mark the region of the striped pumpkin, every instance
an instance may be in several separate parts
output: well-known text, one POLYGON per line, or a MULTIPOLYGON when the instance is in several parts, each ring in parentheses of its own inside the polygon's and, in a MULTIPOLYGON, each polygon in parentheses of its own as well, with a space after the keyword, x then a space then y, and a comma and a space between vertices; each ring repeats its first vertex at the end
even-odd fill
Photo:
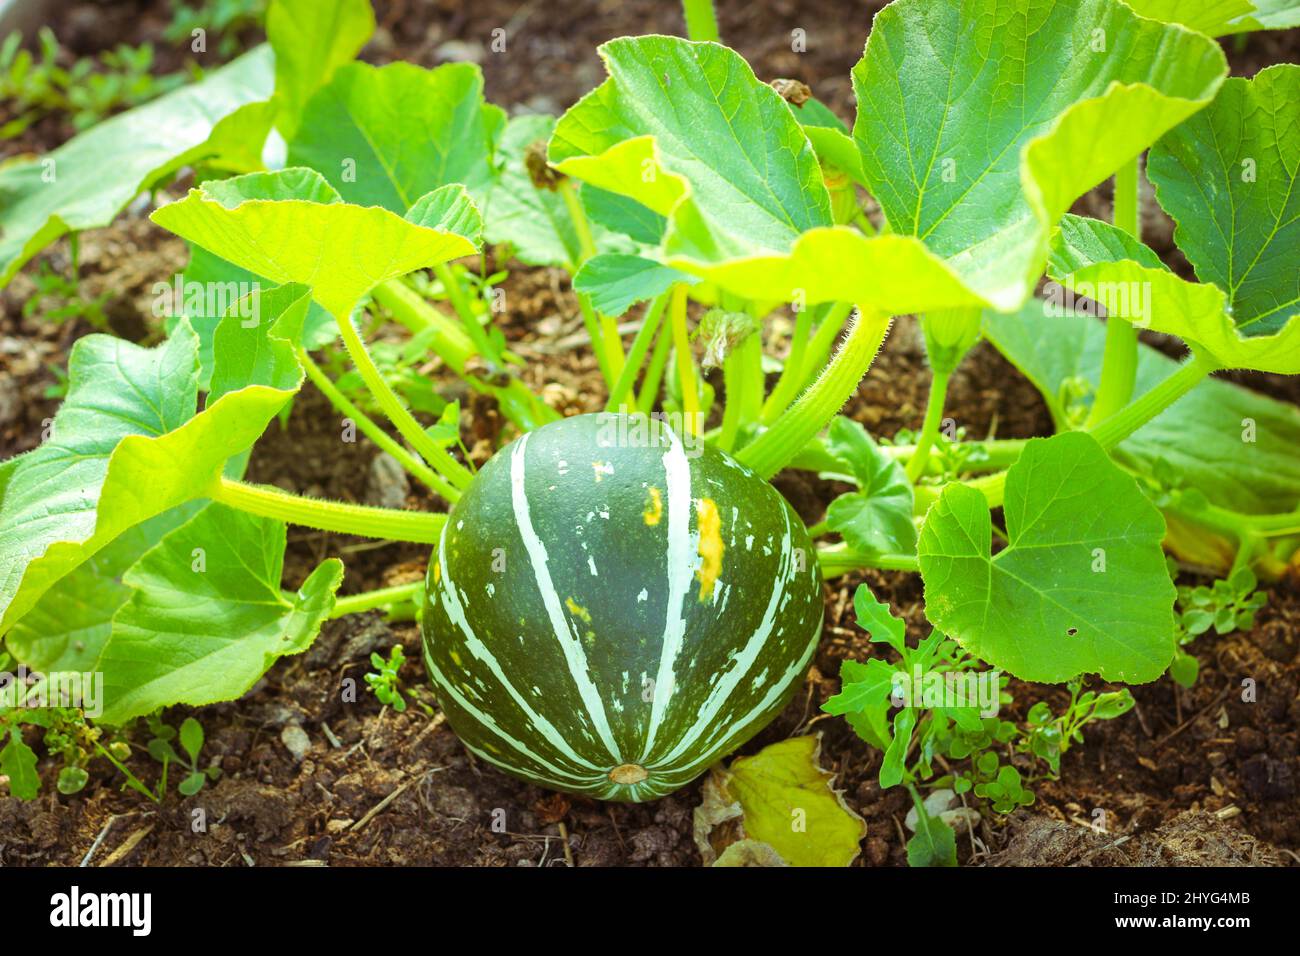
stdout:
POLYGON ((822 628, 823 604, 815 552, 803 523, 772 486, 712 446, 686 442, 651 418, 595 413, 551 423, 514 441, 484 466, 451 513, 430 565, 423 628, 426 666, 448 720, 471 752, 521 778, 547 787, 609 800, 645 801, 679 788, 763 728, 787 703, 809 665, 822 628))

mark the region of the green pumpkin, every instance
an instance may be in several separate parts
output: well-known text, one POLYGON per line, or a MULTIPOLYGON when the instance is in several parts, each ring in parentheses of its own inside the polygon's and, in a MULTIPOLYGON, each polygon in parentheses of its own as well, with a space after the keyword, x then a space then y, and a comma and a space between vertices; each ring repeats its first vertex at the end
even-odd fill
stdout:
POLYGON ((787 703, 806 671, 820 636, 823 606, 818 565, 806 528, 777 490, 727 455, 644 416, 589 414, 548 424, 506 446, 483 467, 452 511, 430 565, 423 627, 426 666, 451 726, 472 752, 518 777, 551 788, 622 802, 654 799, 681 787, 763 728, 787 703))

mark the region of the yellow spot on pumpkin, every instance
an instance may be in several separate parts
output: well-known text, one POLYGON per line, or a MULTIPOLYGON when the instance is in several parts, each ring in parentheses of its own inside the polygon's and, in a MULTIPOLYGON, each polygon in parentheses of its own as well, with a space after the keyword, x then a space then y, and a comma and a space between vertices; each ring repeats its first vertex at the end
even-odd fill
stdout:
POLYGON ((451 649, 449 655, 454 664, 459 667, 463 666, 462 661, 458 653, 455 649, 451 649))
POLYGON ((590 623, 591 619, 589 611, 584 607, 576 603, 572 597, 568 597, 565 601, 566 606, 571 614, 581 619, 585 622, 590 623))
POLYGON ((433 576, 435 583, 439 583, 441 579, 441 573, 440 562, 435 561, 433 568, 433 576))
POLYGON ((644 521, 647 526, 655 526, 660 522, 663 512, 662 497, 658 487, 649 487, 649 499, 643 513, 644 521))
POLYGON ((699 535, 698 552, 702 561, 696 572, 696 576, 700 583, 699 601, 703 602, 711 598, 718 578, 721 574, 725 547, 721 536, 721 519, 715 502, 707 497, 696 500, 697 520, 699 535))

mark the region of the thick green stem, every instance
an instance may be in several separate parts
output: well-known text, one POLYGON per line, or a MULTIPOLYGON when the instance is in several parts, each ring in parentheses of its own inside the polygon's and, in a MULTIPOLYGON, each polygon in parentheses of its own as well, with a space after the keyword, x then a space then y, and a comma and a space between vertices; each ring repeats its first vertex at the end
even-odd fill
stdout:
MULTIPOLYGON (((1138 357, 1138 340, 1136 326, 1119 315, 1112 315, 1107 318, 1102 370, 1099 385, 1087 423, 1091 426, 1115 414, 1129 402, 1135 389, 1138 357)), ((1139 174, 1140 156, 1120 167, 1115 174, 1113 212, 1114 224, 1136 238, 1140 238, 1139 174)))
POLYGON ((1205 353, 1198 353, 1189 361, 1180 366, 1178 370, 1118 412, 1088 430, 1108 452, 1171 405, 1221 366, 1205 353))
POLYGON ((830 578, 855 570, 869 568, 915 572, 919 570, 919 561, 916 555, 894 554, 882 554, 870 555, 855 551, 846 546, 817 548, 818 559, 824 578, 830 578))
POLYGON ((683 6, 688 38, 697 41, 707 41, 718 42, 720 38, 714 7, 713 0, 683 0, 683 6))
POLYGON ((343 394, 310 357, 304 348, 299 347, 298 358, 308 377, 336 408, 356 423, 357 427, 381 449, 393 457, 412 475, 451 503, 456 502, 460 496, 457 490, 394 440, 379 426, 352 403, 343 394))
MULTIPOLYGON (((1206 354, 1200 353, 1184 364, 1174 373, 1119 412, 1102 423, 1087 430, 1108 452, 1201 382, 1207 376, 1221 367, 1206 354)), ((969 483, 971 487, 982 492, 991 508, 1003 505, 1007 473, 1004 471, 977 479, 969 483)), ((942 489, 921 486, 916 489, 915 502, 916 513, 921 514, 936 500, 942 489)))
POLYGON ((332 620, 346 615, 413 601, 420 593, 425 585, 421 580, 406 584, 389 587, 337 598, 333 609, 328 616, 332 620))
POLYGON ((209 497, 228 506, 256 515, 294 524, 338 533, 355 534, 383 540, 397 540, 431 544, 436 542, 446 520, 446 515, 403 511, 302 497, 269 486, 253 485, 221 477, 208 491, 209 497))
POLYGON ((791 335, 790 348, 781 373, 776 384, 764 403, 759 420, 765 425, 771 425, 785 410, 794 399, 803 383, 803 366, 810 339, 812 316, 812 310, 805 307, 796 312, 795 324, 791 335))
POLYGON ((391 280, 376 287, 372 294, 374 299, 390 311, 396 320, 416 335, 430 328, 437 333, 429 342, 429 347, 454 372, 476 390, 497 398, 504 415, 525 432, 559 418, 559 414, 544 403, 520 380, 512 378, 506 386, 494 386, 466 373, 467 362, 478 353, 461 326, 427 302, 414 290, 397 280, 391 280))
POLYGON ((810 386, 825 365, 833 345, 849 318, 853 307, 847 303, 835 303, 830 309, 814 334, 808 346, 798 380, 798 390, 810 386))
POLYGON ((672 336, 669 330, 663 328, 659 335, 639 391, 637 401, 638 410, 647 414, 652 412, 657 401, 664 372, 666 368, 672 336))
POLYGON ((610 394, 606 407, 607 411, 623 411, 634 385, 636 377, 660 327, 663 314, 667 307, 670 293, 663 293, 651 302, 646 311, 623 368, 610 394))
POLYGON ((694 361, 687 329, 687 287, 682 283, 673 288, 669 307, 672 338, 681 395, 684 431, 695 435, 701 426, 698 384, 696 378, 694 361))
POLYGON ((857 315, 842 347, 817 380, 773 426, 737 455, 737 459, 765 478, 770 478, 800 452, 843 406, 856 390, 879 349, 889 327, 890 317, 883 313, 871 312, 857 315))
POLYGON ((905 469, 908 478, 914 485, 923 474, 929 459, 930 451, 939 433, 950 376, 950 373, 934 369, 922 430, 917 440, 915 451, 908 461, 905 469))
POLYGON ((347 351, 363 380, 384 413, 411 446, 432 467, 460 490, 472 481, 473 474, 429 436, 385 380, 370 355, 350 318, 345 316, 337 321, 347 351))

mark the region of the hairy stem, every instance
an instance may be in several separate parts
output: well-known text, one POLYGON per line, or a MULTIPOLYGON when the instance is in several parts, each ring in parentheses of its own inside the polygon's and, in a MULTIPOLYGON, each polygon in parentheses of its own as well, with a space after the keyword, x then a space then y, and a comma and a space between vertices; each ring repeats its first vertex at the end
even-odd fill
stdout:
POLYGON ((720 38, 714 7, 713 0, 683 0, 683 6, 688 38, 692 40, 718 42, 720 38))
POLYGON ((445 499, 453 503, 459 498, 459 492, 393 439, 379 426, 352 403, 346 397, 311 358, 304 348, 299 347, 297 357, 308 377, 336 408, 356 423, 357 427, 382 450, 392 456, 412 475, 445 499))
POLYGON ((1088 430, 1108 452, 1175 402, 1213 372, 1221 367, 1207 353, 1194 353, 1194 358, 1180 366, 1178 370, 1118 412, 1088 430))
POLYGON ((471 472, 431 438, 384 379, 365 346, 350 317, 342 317, 337 322, 348 353, 366 385, 384 413, 405 439, 426 462, 460 490, 466 487, 473 478, 471 472))
POLYGON ((404 511, 309 498, 291 494, 272 487, 249 484, 222 477, 209 490, 209 498, 248 513, 289 523, 339 533, 354 534, 384 540, 397 540, 431 544, 436 542, 446 520, 446 515, 404 511))
POLYGON ((857 315, 842 347, 817 380, 773 426, 737 455, 737 459, 765 478, 769 478, 787 464, 823 428, 853 394, 877 353, 889 327, 890 316, 874 311, 857 315))
POLYGON ((831 306, 809 343, 797 381, 798 385, 796 390, 810 386, 820 371, 825 365, 833 345, 849 318, 852 311, 852 305, 848 303, 836 303, 831 306))

